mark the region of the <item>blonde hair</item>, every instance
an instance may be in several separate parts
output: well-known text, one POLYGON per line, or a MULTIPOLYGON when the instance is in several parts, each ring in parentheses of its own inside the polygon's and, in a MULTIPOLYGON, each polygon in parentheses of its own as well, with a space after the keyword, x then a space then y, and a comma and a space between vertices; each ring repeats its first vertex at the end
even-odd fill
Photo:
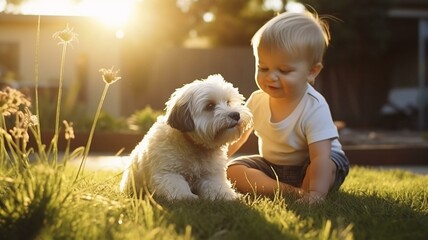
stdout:
POLYGON ((325 50, 329 43, 330 35, 327 23, 316 14, 307 11, 303 13, 299 13, 285 12, 273 18, 264 25, 256 32, 251 41, 253 48, 254 56, 258 59, 258 49, 261 48, 266 49, 270 51, 274 50, 282 50, 295 57, 304 57, 310 64, 314 64, 322 62, 323 57, 325 50))

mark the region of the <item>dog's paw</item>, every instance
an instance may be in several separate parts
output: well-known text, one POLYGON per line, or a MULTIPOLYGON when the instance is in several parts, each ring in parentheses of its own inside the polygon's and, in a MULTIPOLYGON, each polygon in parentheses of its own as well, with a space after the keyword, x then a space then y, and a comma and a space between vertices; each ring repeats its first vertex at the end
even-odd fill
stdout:
POLYGON ((235 200, 239 198, 239 195, 232 189, 215 189, 217 190, 212 191, 214 190, 204 192, 203 197, 203 198, 208 199, 212 201, 219 200, 223 200, 230 201, 235 200))
POLYGON ((197 195, 193 194, 178 194, 178 195, 171 197, 170 201, 171 200, 196 200, 200 198, 197 195))
POLYGON ((219 193, 219 199, 230 201, 235 200, 239 198, 239 194, 234 191, 233 189, 229 189, 228 191, 225 191, 221 193, 219 193))

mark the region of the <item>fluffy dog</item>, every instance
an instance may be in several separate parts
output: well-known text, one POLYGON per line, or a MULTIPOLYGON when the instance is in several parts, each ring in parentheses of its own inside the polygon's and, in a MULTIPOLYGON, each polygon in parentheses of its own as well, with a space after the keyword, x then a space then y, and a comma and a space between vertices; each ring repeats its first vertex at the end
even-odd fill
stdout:
POLYGON ((190 199, 196 199, 200 198, 212 200, 218 199, 231 200, 235 199, 239 196, 232 188, 226 176, 227 150, 228 144, 239 139, 243 132, 252 125, 252 115, 249 109, 243 105, 244 98, 232 84, 225 81, 222 76, 217 74, 209 76, 206 80, 196 80, 176 90, 166 104, 166 113, 158 119, 142 140, 130 154, 131 164, 124 172, 120 186, 121 191, 129 194, 146 189, 158 196, 171 200, 190 199))

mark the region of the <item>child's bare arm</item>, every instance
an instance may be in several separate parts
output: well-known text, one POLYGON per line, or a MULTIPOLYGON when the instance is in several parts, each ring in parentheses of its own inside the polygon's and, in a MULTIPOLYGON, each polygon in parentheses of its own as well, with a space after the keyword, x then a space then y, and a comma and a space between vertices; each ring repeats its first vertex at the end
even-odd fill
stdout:
POLYGON ((248 139, 253 130, 253 128, 251 128, 246 131, 245 131, 239 140, 229 146, 228 151, 228 157, 230 157, 237 152, 240 148, 248 139))
POLYGON ((322 141, 316 142, 309 145, 309 150, 310 158, 311 162, 307 170, 302 186, 303 190, 309 194, 307 196, 309 203, 314 203, 325 198, 330 188, 333 184, 335 179, 336 167, 333 161, 330 160, 331 154, 331 140, 324 140, 322 141))

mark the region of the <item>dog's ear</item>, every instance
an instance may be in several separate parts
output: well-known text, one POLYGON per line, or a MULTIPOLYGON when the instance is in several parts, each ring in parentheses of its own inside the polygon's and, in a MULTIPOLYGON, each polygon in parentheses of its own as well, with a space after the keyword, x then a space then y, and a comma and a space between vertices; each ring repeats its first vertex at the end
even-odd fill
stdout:
POLYGON ((189 132, 194 130, 194 123, 189 109, 188 102, 183 104, 179 105, 178 104, 174 105, 170 111, 169 115, 167 117, 167 122, 170 126, 183 132, 189 132))

